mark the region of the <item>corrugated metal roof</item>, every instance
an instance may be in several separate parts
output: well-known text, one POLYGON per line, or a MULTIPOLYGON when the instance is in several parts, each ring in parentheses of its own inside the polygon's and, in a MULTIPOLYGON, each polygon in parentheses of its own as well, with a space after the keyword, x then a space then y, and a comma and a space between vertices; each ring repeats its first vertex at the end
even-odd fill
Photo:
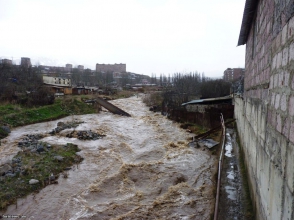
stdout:
POLYGON ((209 102, 220 101, 229 100, 233 98, 231 96, 227 96, 225 97, 212 98, 206 99, 192 100, 192 101, 185 103, 182 104, 182 106, 184 106, 190 104, 199 104, 209 102))
POLYGON ((248 36, 250 31, 251 25, 252 24, 259 0, 246 0, 243 16, 242 23, 237 46, 243 45, 246 44, 248 36))

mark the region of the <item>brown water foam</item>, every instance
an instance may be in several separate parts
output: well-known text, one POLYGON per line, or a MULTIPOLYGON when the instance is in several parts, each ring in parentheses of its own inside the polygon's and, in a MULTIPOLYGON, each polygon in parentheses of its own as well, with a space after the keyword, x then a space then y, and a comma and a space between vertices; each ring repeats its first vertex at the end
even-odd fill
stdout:
MULTIPOLYGON (((133 97, 128 99, 114 101, 119 107, 130 113, 133 117, 124 117, 113 115, 107 112, 92 115, 74 116, 74 118, 85 122, 77 127, 77 131, 81 130, 104 131, 107 136, 102 139, 91 141, 84 141, 65 137, 66 131, 59 136, 47 136, 42 140, 54 144, 54 143, 63 144, 69 142, 77 144, 81 149, 80 155, 84 157, 84 161, 79 166, 69 171, 69 175, 67 179, 58 178, 59 184, 46 187, 38 193, 18 201, 18 207, 10 206, 5 214, 14 213, 24 214, 35 219, 209 219, 214 204, 213 191, 215 183, 213 178, 215 158, 209 152, 187 147, 188 139, 191 135, 178 127, 178 124, 168 120, 162 115, 149 112, 139 98, 133 97)), ((7 140, 7 152, 11 151, 12 156, 16 144, 11 137, 22 137, 27 129, 34 132, 43 131, 49 131, 55 127, 58 121, 66 121, 72 119, 70 117, 56 121, 51 124, 42 123, 14 130, 7 140)))

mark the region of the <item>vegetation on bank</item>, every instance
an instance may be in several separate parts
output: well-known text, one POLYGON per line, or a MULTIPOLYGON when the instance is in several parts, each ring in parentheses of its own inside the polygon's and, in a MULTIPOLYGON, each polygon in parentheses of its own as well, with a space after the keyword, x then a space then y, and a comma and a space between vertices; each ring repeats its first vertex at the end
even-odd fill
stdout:
MULTIPOLYGON (((100 107, 97 105, 91 105, 84 103, 84 100, 91 99, 95 99, 96 95, 81 95, 77 96, 68 96, 60 97, 55 99, 54 104, 35 107, 29 107, 25 105, 18 104, 14 104, 3 102, 0 105, 0 140, 8 135, 7 131, 1 128, 2 125, 7 125, 10 127, 24 126, 25 125, 48 121, 72 115, 89 114, 95 113, 99 112, 100 107)), ((134 95, 137 92, 131 91, 122 91, 115 94, 108 96, 102 97, 110 100, 112 99, 127 98, 134 95)))
POLYGON ((194 123, 192 123, 187 122, 182 124, 181 125, 180 127, 184 129, 186 129, 192 133, 196 134, 197 135, 204 133, 208 131, 208 129, 204 128, 204 127, 194 123))
MULTIPOLYGON (((63 177, 67 179, 67 174, 66 170, 74 164, 80 163, 82 159, 76 152, 80 151, 77 145, 72 144, 68 144, 63 146, 50 146, 50 150, 45 151, 41 153, 34 152, 28 151, 21 151, 13 158, 13 162, 19 160, 21 165, 20 172, 15 172, 15 176, 9 176, 4 178, 0 176, 0 210, 4 210, 8 205, 15 203, 17 199, 26 196, 33 192, 37 192, 44 187, 49 184, 59 184, 56 180, 58 178, 59 174, 63 172, 63 177), (29 184, 30 179, 35 179, 39 181, 38 183, 34 184, 29 184), (56 155, 60 156, 64 159, 60 160, 54 159, 56 155)), ((17 164, 13 163, 12 166, 15 170, 17 164)))
POLYGON ((161 92, 155 91, 157 92, 153 92, 148 94, 144 96, 143 101, 148 107, 155 106, 161 107, 163 100, 164 100, 162 92, 161 92))
POLYGON ((89 105, 73 97, 72 99, 57 99, 54 104, 31 108, 18 105, 8 104, 10 105, 0 105, 0 118, 1 124, 6 124, 12 127, 22 126, 24 125, 56 119, 67 116, 71 115, 84 114, 88 114, 97 112, 99 110, 93 106, 89 105))
POLYGON ((56 98, 54 104, 41 106, 37 107, 30 107, 18 104, 10 104, 4 103, 0 104, 0 140, 6 137, 8 133, 2 126, 4 125, 10 127, 10 128, 15 127, 42 122, 53 120, 71 115, 90 114, 99 112, 100 108, 98 105, 89 105, 83 102, 84 97, 74 96, 67 97, 56 98))

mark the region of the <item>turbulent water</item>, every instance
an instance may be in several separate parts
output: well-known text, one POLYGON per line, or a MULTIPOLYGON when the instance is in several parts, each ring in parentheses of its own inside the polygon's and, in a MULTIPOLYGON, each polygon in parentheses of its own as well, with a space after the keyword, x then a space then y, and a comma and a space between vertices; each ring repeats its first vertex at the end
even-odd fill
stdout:
POLYGON ((54 144, 60 144, 73 143, 78 145, 81 150, 79 153, 84 159, 82 163, 70 170, 66 179, 60 177, 57 185, 49 185, 40 192, 18 200, 17 205, 11 205, 4 213, 14 215, 18 214, 23 215, 30 219, 176 219, 210 219, 213 210, 214 200, 214 190, 215 185, 214 178, 216 158, 207 150, 191 148, 186 145, 191 135, 174 123, 158 113, 149 112, 147 107, 142 103, 141 98, 133 97, 132 98, 116 100, 112 102, 133 116, 127 117, 115 115, 105 111, 98 114, 75 116, 68 117, 64 119, 21 127, 13 130, 9 137, 3 140, 0 149, 0 165, 9 161, 18 150, 17 143, 25 134, 47 134, 42 140, 54 144), (89 130, 102 132, 106 135, 103 139, 82 141, 75 138, 67 138, 66 136, 72 129, 65 130, 55 136, 48 135, 48 132, 55 128, 58 121, 68 122, 73 120, 84 121, 74 130, 89 130))

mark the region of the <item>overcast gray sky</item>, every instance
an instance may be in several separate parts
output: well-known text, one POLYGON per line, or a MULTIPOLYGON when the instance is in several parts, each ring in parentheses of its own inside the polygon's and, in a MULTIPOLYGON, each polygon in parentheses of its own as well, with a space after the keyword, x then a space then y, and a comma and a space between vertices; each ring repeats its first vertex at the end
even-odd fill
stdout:
POLYGON ((245 0, 0 0, 0 58, 19 59, 23 57, 31 57, 33 66, 39 60, 45 64, 64 66, 67 62, 76 65, 83 65, 87 68, 94 69, 96 63, 110 64, 115 63, 126 63, 127 71, 143 74, 171 74, 177 72, 188 72, 193 71, 204 72, 206 76, 215 77, 222 76, 224 70, 228 67, 244 67, 245 55, 245 46, 236 47, 241 25, 245 0))

